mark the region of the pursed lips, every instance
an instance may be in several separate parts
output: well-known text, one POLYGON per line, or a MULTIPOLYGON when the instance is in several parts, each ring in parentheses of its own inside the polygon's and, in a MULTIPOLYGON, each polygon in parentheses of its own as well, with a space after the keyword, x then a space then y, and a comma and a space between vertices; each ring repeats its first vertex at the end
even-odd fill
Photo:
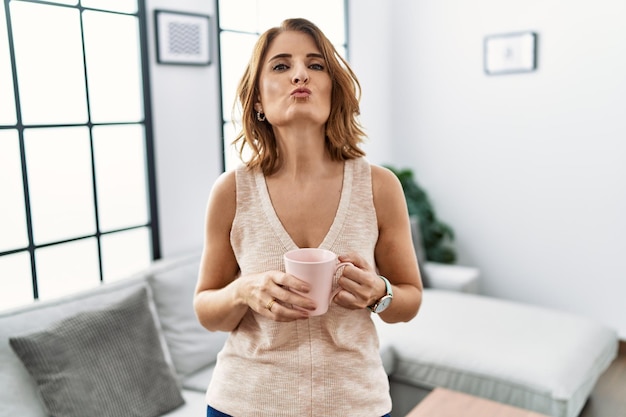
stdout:
POLYGON ((310 96, 311 95, 311 91, 309 89, 305 88, 298 88, 294 90, 293 90, 291 94, 292 97, 299 98, 306 98, 310 96))

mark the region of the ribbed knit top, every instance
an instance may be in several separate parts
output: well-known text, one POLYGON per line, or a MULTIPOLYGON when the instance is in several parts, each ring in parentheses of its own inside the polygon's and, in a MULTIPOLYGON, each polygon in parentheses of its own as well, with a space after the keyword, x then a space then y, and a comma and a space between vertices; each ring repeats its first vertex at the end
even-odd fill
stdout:
MULTIPOLYGON (((208 404, 220 411, 236 417, 379 417, 391 411, 388 381, 380 358, 378 337, 368 309, 349 310, 332 303, 326 314, 307 319, 284 323, 268 319, 249 309, 236 329, 232 331, 218 359, 206 396, 208 404)), ((284 271, 283 254, 297 247, 283 226, 273 207, 264 177, 260 170, 248 170, 242 167, 236 171, 237 205, 231 232, 231 242, 242 275, 274 270, 284 271)), ((374 266, 374 250, 378 234, 377 220, 373 202, 370 164, 364 159, 346 160, 340 201, 334 221, 320 247, 341 254, 356 251, 374 266)))

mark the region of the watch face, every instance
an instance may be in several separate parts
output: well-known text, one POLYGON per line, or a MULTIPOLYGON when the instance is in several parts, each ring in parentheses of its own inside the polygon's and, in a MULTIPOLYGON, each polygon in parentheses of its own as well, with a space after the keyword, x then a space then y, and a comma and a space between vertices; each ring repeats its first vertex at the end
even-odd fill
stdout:
POLYGON ((386 296, 382 298, 378 304, 376 309, 376 313, 378 313, 382 312, 387 309, 387 308, 390 304, 392 300, 392 297, 388 296, 386 296))

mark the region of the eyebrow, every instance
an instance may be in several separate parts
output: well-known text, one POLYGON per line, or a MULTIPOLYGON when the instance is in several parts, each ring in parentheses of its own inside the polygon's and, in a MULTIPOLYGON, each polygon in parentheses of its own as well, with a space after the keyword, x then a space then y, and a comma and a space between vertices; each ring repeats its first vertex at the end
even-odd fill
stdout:
MULTIPOLYGON (((277 59, 286 58, 292 58, 292 54, 285 53, 281 53, 272 57, 267 61, 270 62, 277 59)), ((310 53, 305 56, 308 58, 319 58, 323 59, 323 55, 319 53, 310 53)))

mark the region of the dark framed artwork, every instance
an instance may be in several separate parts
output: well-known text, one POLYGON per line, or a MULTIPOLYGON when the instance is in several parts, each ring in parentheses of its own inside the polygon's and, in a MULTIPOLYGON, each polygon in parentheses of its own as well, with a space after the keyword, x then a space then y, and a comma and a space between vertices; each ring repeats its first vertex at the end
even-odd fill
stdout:
POLYGON ((528 31, 516 33, 493 35, 485 36, 484 45, 484 70, 486 74, 491 75, 530 72, 536 70, 537 66, 537 33, 528 31))
POLYGON ((156 55, 158 64, 191 65, 210 65, 210 16, 206 15, 163 10, 155 10, 154 15, 156 42, 156 55))

